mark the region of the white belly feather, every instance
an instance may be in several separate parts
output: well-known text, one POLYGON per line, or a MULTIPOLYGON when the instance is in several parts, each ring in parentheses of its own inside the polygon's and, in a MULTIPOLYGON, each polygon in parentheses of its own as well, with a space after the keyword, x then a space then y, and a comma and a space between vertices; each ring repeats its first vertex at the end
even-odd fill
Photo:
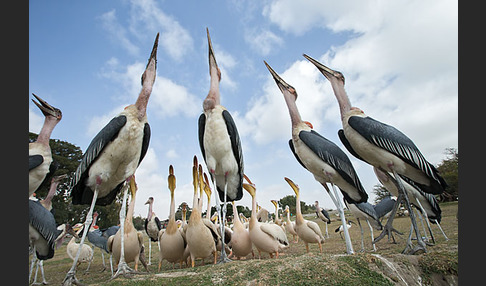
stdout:
POLYGON ((29 171, 29 196, 31 196, 37 189, 43 181, 46 175, 49 171, 50 164, 52 163, 52 158, 51 151, 50 147, 42 144, 36 143, 29 143, 29 156, 34 155, 42 155, 44 159, 43 163, 37 167, 29 171))

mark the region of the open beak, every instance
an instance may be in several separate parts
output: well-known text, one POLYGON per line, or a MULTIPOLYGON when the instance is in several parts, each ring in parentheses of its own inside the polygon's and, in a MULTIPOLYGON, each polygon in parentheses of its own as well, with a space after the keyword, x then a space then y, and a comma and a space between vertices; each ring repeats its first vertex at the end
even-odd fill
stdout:
POLYGON ((56 117, 59 121, 62 117, 62 114, 61 110, 52 106, 42 99, 33 93, 32 94, 38 101, 38 102, 33 99, 32 100, 36 105, 42 112, 44 115, 45 116, 51 116, 56 117))
POLYGON ((214 53, 213 47, 211 41, 211 40, 208 27, 207 29, 206 27, 207 33, 208 42, 209 52, 209 56, 208 54, 209 62, 209 66, 210 76, 212 73, 214 68, 216 70, 220 81, 221 79, 221 73, 218 67, 214 53))
POLYGON ((287 92, 295 96, 295 101, 297 98, 297 93, 294 87, 293 87, 284 81, 269 65, 265 60, 264 62, 267 68, 270 72, 281 92, 285 94, 287 92))
POLYGON ((329 80, 331 80, 331 76, 332 77, 336 78, 342 81, 344 86, 345 79, 341 72, 333 70, 324 65, 311 57, 305 54, 303 54, 304 57, 317 67, 322 74, 329 80))
POLYGON ((296 195, 299 195, 299 187, 290 179, 286 177, 284 178, 294 191, 296 195))

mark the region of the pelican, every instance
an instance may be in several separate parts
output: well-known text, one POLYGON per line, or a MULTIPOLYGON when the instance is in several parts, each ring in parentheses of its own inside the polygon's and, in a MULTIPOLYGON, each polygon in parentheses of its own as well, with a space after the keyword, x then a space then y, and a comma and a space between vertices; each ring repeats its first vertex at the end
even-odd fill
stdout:
POLYGON ((174 170, 172 165, 170 165, 169 168, 168 185, 171 197, 169 220, 166 228, 164 232, 159 232, 158 242, 160 250, 159 260, 158 271, 160 271, 162 263, 164 259, 174 264, 179 262, 181 267, 182 266, 184 251, 186 246, 186 242, 178 228, 175 219, 175 206, 174 193, 176 186, 176 178, 174 174, 174 170))
POLYGON ((295 230, 295 221, 291 221, 290 218, 290 210, 288 205, 287 204, 284 210, 284 211, 286 214, 286 220, 285 227, 286 231, 287 231, 292 234, 294 242, 294 243, 298 243, 299 239, 299 237, 295 230))
MULTIPOLYGON (((209 53, 210 89, 208 94, 203 103, 203 112, 199 118, 198 123, 199 127, 198 131, 200 148, 212 181, 216 185, 216 189, 219 196, 216 196, 217 208, 218 212, 222 217, 221 221, 225 222, 226 216, 227 201, 237 201, 241 199, 243 195, 242 189, 244 168, 241 144, 236 125, 231 115, 227 109, 220 104, 220 100, 219 83, 221 79, 221 72, 217 65, 208 29, 207 30, 209 53), (222 212, 219 200, 224 201, 222 212)), ((219 262, 224 263, 229 261, 224 250, 224 237, 223 224, 220 224, 223 235, 223 246, 219 262)))
MULTIPOLYGON (((107 242, 108 250, 112 253, 114 260, 118 265, 118 269, 112 278, 113 279, 117 277, 121 274, 138 273, 138 264, 140 260, 148 273, 150 272, 145 262, 141 257, 144 250, 143 245, 143 237, 142 233, 136 230, 133 224, 133 215, 135 206, 136 194, 138 188, 135 181, 135 176, 132 177, 129 183, 129 189, 132 197, 125 218, 124 223, 114 236, 109 237, 107 242), (119 265, 131 262, 135 262, 135 271, 127 271, 119 265)), ((124 202, 126 202, 127 190, 124 193, 124 202)), ((124 204, 122 204, 122 209, 119 213, 124 213, 124 204)))
MULTIPOLYGON (((411 209, 408 196, 403 186, 403 177, 415 182, 424 192, 434 194, 441 194, 447 186, 445 181, 434 166, 428 162, 412 140, 396 128, 378 121, 368 116, 360 109, 352 106, 344 88, 345 79, 341 72, 333 70, 304 54, 305 58, 315 65, 319 70, 330 82, 339 105, 343 129, 338 132, 340 139, 351 154, 384 172, 395 179, 399 193, 396 209, 403 198, 410 214, 410 218, 417 237, 417 246, 413 247, 410 239, 402 253, 411 254, 421 251, 426 252, 426 245, 420 236, 414 215, 411 209)), ((375 241, 381 240, 386 234, 391 235, 393 229, 389 220, 385 226, 383 231, 375 241)))
POLYGON ((279 252, 289 246, 287 237, 285 233, 278 225, 259 222, 256 217, 256 189, 254 184, 244 175, 249 184, 244 183, 243 188, 252 196, 252 207, 249 225, 249 230, 250 238, 253 244, 257 249, 259 253, 259 260, 261 257, 261 252, 265 252, 269 253, 270 257, 273 258, 273 253, 275 253, 277 259, 279 256, 279 252))
POLYGON ((282 227, 283 227, 282 225, 282 221, 278 216, 278 202, 275 200, 271 200, 272 203, 275 207, 275 212, 274 223, 282 227))
POLYGON ((328 224, 332 223, 331 222, 331 220, 329 214, 325 209, 320 207, 319 204, 320 203, 316 200, 314 204, 314 205, 316 209, 316 216, 321 219, 324 223, 326 227, 326 238, 329 238, 328 229, 328 224))
MULTIPOLYGON (((72 204, 91 204, 87 217, 83 234, 80 243, 80 251, 92 219, 93 210, 95 205, 107 205, 111 203, 124 185, 133 175, 146 154, 150 139, 150 127, 148 123, 146 112, 148 103, 156 77, 156 57, 159 34, 157 34, 146 68, 142 76, 142 88, 135 104, 129 105, 118 115, 109 122, 93 139, 87 149, 76 171, 71 190, 72 204)), ((65 277, 63 285, 70 285, 74 282, 78 284, 75 274, 75 266, 77 262, 76 257, 72 266, 65 277)), ((124 268, 123 271, 130 270, 125 262, 118 265, 124 268)), ((124 224, 124 212, 119 223, 124 224)))
POLYGON ((55 166, 50 164, 53 162, 49 141, 53 130, 62 118, 62 114, 61 110, 50 105, 33 93, 32 94, 39 102, 32 100, 41 111, 45 117, 44 123, 35 142, 29 143, 29 198, 34 193, 45 179, 47 174, 52 175, 55 170, 51 169, 55 166))
POLYGON ((309 243, 317 243, 319 247, 320 253, 322 253, 322 243, 324 243, 324 238, 318 224, 312 221, 305 220, 301 212, 300 199, 300 194, 299 187, 289 178, 286 177, 284 178, 294 191, 296 195, 296 213, 295 230, 299 237, 305 244, 307 253, 309 253, 309 243))
POLYGON ((231 238, 231 245, 232 251, 229 257, 235 256, 238 260, 242 257, 246 257, 251 252, 254 258, 253 246, 250 238, 249 230, 245 228, 239 217, 237 207, 234 201, 232 202, 233 210, 233 232, 231 238))
POLYGON ((157 245, 159 245, 159 253, 160 251, 160 246, 158 243, 158 236, 159 232, 162 228, 161 222, 160 221, 153 211, 153 203, 154 199, 153 197, 149 197, 145 204, 148 204, 149 206, 147 218, 145 220, 144 228, 150 240, 149 243, 149 260, 148 265, 151 265, 151 247, 152 243, 150 242, 157 242, 157 245))
MULTIPOLYGON (((292 138, 289 142, 290 148, 294 154, 297 160, 302 166, 313 174, 315 179, 326 189, 337 208, 340 215, 343 227, 345 224, 345 217, 342 205, 334 186, 338 186, 343 196, 350 202, 358 203, 367 201, 368 197, 351 162, 345 153, 335 144, 322 136, 314 130, 312 125, 308 122, 302 121, 296 104, 297 94, 296 90, 288 84, 265 62, 267 67, 284 97, 289 111, 292 125, 292 138), (326 183, 330 183, 334 193, 333 196, 326 183)), ((354 253, 350 237, 346 227, 344 233, 346 243, 347 253, 350 254, 354 253)))
POLYGON ((186 240, 191 259, 191 267, 195 267, 195 258, 202 258, 204 264, 204 259, 210 255, 214 255, 214 265, 217 261, 217 255, 215 234, 217 238, 217 229, 210 230, 211 226, 205 223, 201 217, 201 212, 198 201, 198 176, 197 159, 194 155, 193 166, 193 184, 194 188, 193 203, 193 208, 186 229, 186 240))
MULTIPOLYGON (((76 238, 79 237, 79 233, 83 230, 83 224, 81 223, 77 223, 73 228, 76 232, 76 236, 73 236, 69 242, 66 248, 66 251, 69 257, 70 258, 74 261, 75 258, 77 253, 80 246, 80 244, 76 243, 76 238)), ((85 271, 86 274, 89 270, 90 265, 93 258, 94 250, 88 245, 83 243, 80 254, 77 261, 76 268, 82 263, 88 263, 88 265, 85 271)))

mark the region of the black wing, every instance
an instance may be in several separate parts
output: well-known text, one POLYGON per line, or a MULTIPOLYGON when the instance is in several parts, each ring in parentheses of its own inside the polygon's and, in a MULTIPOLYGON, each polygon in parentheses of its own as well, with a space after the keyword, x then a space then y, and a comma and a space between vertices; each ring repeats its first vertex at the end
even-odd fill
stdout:
MULTIPOLYGON (((435 195, 428 193, 425 192, 421 189, 420 184, 417 183, 404 176, 399 175, 401 176, 400 177, 418 191, 425 199, 430 206, 432 213, 427 213, 427 215, 429 219, 429 221, 435 223, 434 219, 435 220, 437 220, 440 224, 441 218, 441 210, 435 195)), ((420 210, 420 206, 413 204, 418 210, 420 210)))
POLYGON ((390 199, 392 198, 388 196, 388 197, 383 198, 379 203, 374 206, 375 211, 379 219, 380 218, 382 217, 392 210, 394 205, 396 202, 396 200, 390 199))
POLYGON ((361 160, 365 162, 367 162, 362 158, 360 157, 352 147, 351 145, 345 136, 343 129, 341 129, 338 131, 338 135, 342 143, 345 147, 352 155, 361 160))
MULTIPOLYGON (((222 114, 225 121, 228 133, 231 143, 233 154, 238 164, 238 168, 239 182, 237 189, 237 194, 235 198, 227 198, 227 201, 232 201, 236 200, 236 201, 241 199, 243 195, 242 187, 243 181, 244 165, 243 160, 242 149, 239 135, 237 129, 236 125, 230 113, 225 109, 222 114)), ((222 200, 223 201, 224 197, 222 200)))
POLYGON ((330 224, 331 222, 331 220, 329 214, 325 209, 321 208, 321 212, 324 216, 325 217, 328 219, 327 224, 330 224))
POLYGON ((378 217, 373 205, 367 202, 362 202, 364 203, 358 203, 354 205, 358 208, 358 209, 372 218, 377 221, 378 221, 378 217))
POLYGON ((198 133, 200 149, 202 154, 203 159, 206 160, 205 154, 204 143, 204 135, 205 127, 206 117, 204 113, 202 113, 199 118, 198 123, 198 133))
POLYGON ((103 250, 107 253, 109 253, 107 245, 107 240, 109 240, 105 237, 103 237, 101 230, 97 229, 93 231, 89 231, 87 235, 88 241, 97 247, 103 250))
POLYGON ((351 116, 348 121, 349 125, 367 140, 371 143, 379 147, 384 149, 400 158, 409 164, 419 169, 427 175, 431 180, 431 186, 420 187, 425 191, 435 194, 439 194, 443 192, 447 185, 443 178, 439 175, 438 170, 431 164, 427 161, 420 151, 411 140, 404 134, 392 126, 382 123, 370 117, 351 116))
MULTIPOLYGON (((89 168, 97 158, 104 148, 108 144, 116 138, 121 128, 126 124, 127 120, 126 116, 121 115, 112 119, 93 139, 87 149, 75 173, 74 180, 71 190, 72 203, 75 205, 80 204, 91 204, 94 192, 84 184, 85 180, 88 175, 89 168)), ((101 205, 103 206, 111 203, 115 199, 116 195, 124 183, 122 182, 104 198, 98 198, 95 205, 101 205)))
POLYGON ((160 219, 159 221, 158 217, 154 217, 156 218, 154 219, 156 224, 159 231, 162 229, 162 225, 160 219))
POLYGON ((336 170, 343 179, 351 185, 354 186, 361 198, 359 201, 355 201, 349 197, 347 193, 341 190, 346 199, 350 202, 358 203, 367 201, 368 196, 361 183, 347 155, 335 144, 331 141, 325 138, 313 130, 309 131, 301 131, 299 134, 299 138, 320 158, 325 162, 336 170))
POLYGON ((139 165, 145 156, 148 149, 151 135, 151 131, 150 126, 148 123, 145 123, 144 128, 144 133, 143 137, 141 153, 140 158, 138 164, 139 165))
POLYGON ((307 169, 303 162, 300 159, 295 151, 295 147, 294 147, 292 139, 290 139, 289 142, 289 146, 292 152, 299 163, 306 169, 307 169))
POLYGON ((42 155, 29 155, 29 171, 37 167, 42 164, 44 160, 42 155))
POLYGON ((54 255, 55 239, 63 232, 56 228, 56 223, 53 215, 37 201, 29 200, 29 222, 32 227, 38 231, 41 235, 47 242, 50 250, 46 254, 37 252, 37 257, 41 260, 51 259, 54 255))

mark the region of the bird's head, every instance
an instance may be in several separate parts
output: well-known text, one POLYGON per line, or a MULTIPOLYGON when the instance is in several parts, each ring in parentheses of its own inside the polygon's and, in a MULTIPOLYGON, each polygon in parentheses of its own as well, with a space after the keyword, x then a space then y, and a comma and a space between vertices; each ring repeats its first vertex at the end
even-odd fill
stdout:
POLYGON ((269 65, 265 60, 264 62, 267 68, 271 74, 280 90, 284 95, 290 95, 293 100, 296 101, 298 96, 296 91, 295 88, 290 85, 283 80, 269 65))
POLYGON ((208 197, 209 200, 212 193, 211 189, 210 188, 208 177, 206 173, 202 174, 204 175, 204 183, 205 181, 204 187, 204 191, 208 197))
POLYGON ((62 114, 61 110, 52 106, 42 99, 33 93, 32 94, 38 101, 38 102, 33 99, 32 100, 36 105, 42 112, 45 117, 52 117, 59 121, 62 119, 62 114))
POLYGON ((211 76, 213 72, 216 72, 218 77, 218 81, 222 80, 221 79, 221 72, 217 64, 213 48, 208 28, 206 28, 207 32, 208 46, 208 52, 209 66, 210 74, 211 76))
POLYGON ((278 208, 278 202, 275 200, 271 200, 272 204, 276 207, 274 208, 278 208))
POLYGON ((66 223, 65 225, 65 229, 66 233, 67 233, 75 237, 75 238, 79 238, 78 233, 77 235, 76 231, 70 224, 66 223))
POLYGON ((169 167, 168 185, 168 186, 171 193, 171 196, 173 196, 175 188, 176 188, 176 178, 174 174, 173 166, 171 164, 169 167))
POLYGON ((143 87, 147 83, 152 85, 155 81, 156 74, 157 58, 157 51, 158 45, 159 33, 157 33, 151 53, 145 70, 141 77, 141 83, 143 87))
POLYGON ((135 179, 135 175, 132 175, 132 176, 129 181, 129 189, 131 193, 132 197, 134 197, 138 189, 135 179))
POLYGON ((249 183, 243 183, 243 188, 253 197, 251 198, 255 197, 256 193, 256 189, 255 186, 245 174, 244 175, 245 180, 249 183))
POLYGON ((187 210, 187 203, 185 202, 183 202, 181 208, 182 208, 182 212, 186 212, 187 210))
POLYGON ((343 87, 345 83, 345 79, 344 76, 341 72, 333 70, 324 65, 311 57, 305 54, 303 54, 304 57, 317 67, 320 72, 332 83, 333 82, 340 83, 343 87))
POLYGON ((147 201, 146 200, 145 205, 150 204, 152 204, 154 200, 154 198, 153 197, 149 197, 147 201))
POLYGON ((284 178, 291 187, 297 196, 299 196, 299 189, 298 185, 297 185, 290 179, 286 177, 284 178))

